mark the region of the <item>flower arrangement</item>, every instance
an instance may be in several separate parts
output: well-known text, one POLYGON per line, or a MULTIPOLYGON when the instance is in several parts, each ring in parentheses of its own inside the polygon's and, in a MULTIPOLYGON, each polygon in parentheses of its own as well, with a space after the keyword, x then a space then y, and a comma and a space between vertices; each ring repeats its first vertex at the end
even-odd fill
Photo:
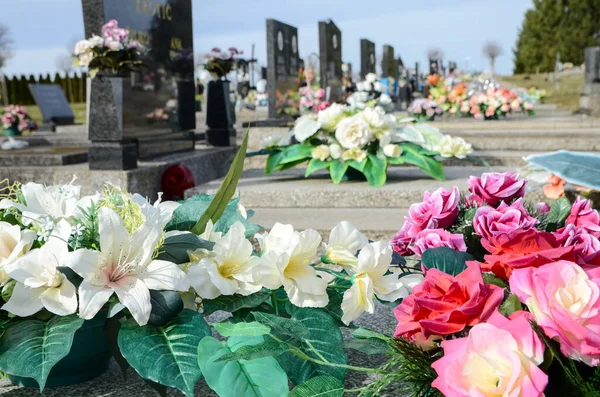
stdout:
POLYGON ((436 129, 420 123, 403 125, 397 122, 395 116, 386 113, 382 108, 374 107, 358 110, 338 104, 334 104, 315 115, 305 115, 297 120, 292 131, 284 137, 270 137, 261 143, 262 150, 249 155, 268 155, 266 170, 266 174, 287 169, 307 162, 306 177, 321 169, 328 169, 334 183, 338 184, 343 180, 365 178, 371 186, 383 186, 387 177, 387 168, 389 164, 414 164, 435 179, 444 179, 441 159, 453 157, 464 159, 472 152, 471 145, 460 138, 442 134, 436 129))
POLYGON ((417 120, 421 120, 434 121, 436 116, 441 117, 444 113, 443 107, 439 105, 436 101, 426 98, 421 98, 413 101, 410 106, 408 110, 409 114, 417 120))
POLYGON ((377 77, 375 73, 370 73, 365 76, 365 81, 356 83, 356 91, 349 95, 346 101, 351 108, 358 110, 363 110, 368 107, 377 107, 381 108, 387 112, 391 112, 393 109, 393 105, 391 97, 388 94, 384 93, 385 87, 381 82, 377 81, 377 77))
POLYGON ((510 90, 503 88, 497 89, 493 87, 489 87, 486 92, 472 95, 468 101, 464 101, 460 108, 460 112, 463 117, 472 117, 476 119, 496 120, 510 113, 524 113, 531 116, 535 114, 532 103, 527 101, 523 101, 517 97, 516 93, 510 90))
POLYGON ((90 77, 95 77, 98 72, 108 72, 116 74, 120 74, 130 72, 136 72, 144 67, 144 62, 140 59, 146 53, 146 48, 139 42, 134 40, 130 40, 128 29, 119 28, 117 21, 113 19, 107 23, 102 28, 102 36, 94 35, 90 39, 79 41, 74 48, 75 61, 73 65, 87 67, 90 77))
POLYGON ((17 105, 9 105, 3 108, 4 113, 2 117, 2 124, 4 129, 5 135, 10 136, 28 134, 32 133, 37 130, 38 126, 32 119, 27 111, 26 107, 17 105))
POLYGON ((234 69, 235 60, 244 53, 234 47, 229 48, 227 51, 223 51, 219 48, 215 47, 211 51, 205 58, 205 69, 214 77, 218 79, 223 79, 234 69))
POLYGON ((317 112, 323 110, 328 107, 331 103, 325 100, 325 90, 321 88, 315 88, 308 86, 304 86, 299 89, 300 99, 300 104, 301 112, 317 112))

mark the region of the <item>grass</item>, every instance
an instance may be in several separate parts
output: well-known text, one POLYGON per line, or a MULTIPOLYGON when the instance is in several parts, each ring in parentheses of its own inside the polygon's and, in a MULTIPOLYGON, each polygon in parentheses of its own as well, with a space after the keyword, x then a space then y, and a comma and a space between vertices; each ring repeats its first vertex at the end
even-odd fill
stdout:
MULTIPOLYGON (((86 124, 87 119, 86 114, 86 103, 71 103, 70 105, 75 117, 75 124, 86 124)), ((42 123, 43 118, 39 107, 35 105, 28 105, 26 107, 29 113, 33 120, 40 124, 42 123)), ((0 106, 0 115, 2 112, 3 108, 0 106)))
POLYGON ((527 74, 508 76, 502 76, 498 78, 508 84, 529 89, 533 87, 546 90, 547 95, 542 101, 543 103, 556 104, 558 108, 575 111, 579 109, 579 100, 584 84, 584 75, 581 73, 560 76, 560 84, 558 90, 556 84, 551 82, 549 77, 545 74, 527 74))

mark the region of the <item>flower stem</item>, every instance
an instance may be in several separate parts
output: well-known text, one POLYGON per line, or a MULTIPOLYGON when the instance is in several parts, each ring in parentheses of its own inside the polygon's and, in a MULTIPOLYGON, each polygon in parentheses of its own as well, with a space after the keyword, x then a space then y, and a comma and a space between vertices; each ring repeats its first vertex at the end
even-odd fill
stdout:
POLYGON ((275 310, 275 312, 278 316, 279 315, 278 300, 276 296, 275 291, 271 291, 271 298, 272 304, 275 310))

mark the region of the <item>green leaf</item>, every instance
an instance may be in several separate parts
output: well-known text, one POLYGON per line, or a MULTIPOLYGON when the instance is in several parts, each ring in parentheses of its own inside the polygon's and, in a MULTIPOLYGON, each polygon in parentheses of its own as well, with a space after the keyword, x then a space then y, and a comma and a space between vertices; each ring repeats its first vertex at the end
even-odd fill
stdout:
POLYGON ((281 157, 278 163, 283 164, 290 163, 312 158, 312 150, 315 148, 311 145, 303 144, 297 144, 288 146, 283 150, 281 152, 281 157))
POLYGON ((214 243, 209 241, 203 240, 193 233, 186 233, 179 235, 173 236, 166 238, 157 259, 172 262, 178 264, 183 264, 189 262, 188 251, 194 251, 201 248, 210 250, 214 247, 214 243))
POLYGON ((435 179, 440 180, 445 180, 442 163, 436 160, 429 155, 424 154, 419 146, 408 143, 399 144, 403 150, 401 157, 405 162, 415 165, 435 179))
POLYGON ((360 162, 359 162, 355 160, 350 160, 346 161, 348 164, 348 166, 359 171, 363 172, 365 167, 367 163, 367 159, 365 159, 360 162))
POLYGON ((225 337, 240 336, 257 336, 269 334, 271 329, 267 326, 257 322, 239 323, 233 324, 229 322, 222 322, 218 323, 214 323, 213 326, 221 335, 225 337))
POLYGON ((501 313, 507 317, 517 311, 522 310, 522 306, 517 296, 518 295, 510 294, 506 300, 500 305, 499 309, 500 313, 501 313))
POLYGON ((281 164, 281 160, 283 157, 282 151, 277 151, 277 152, 270 154, 267 159, 266 164, 265 170, 265 174, 268 175, 278 170, 278 168, 281 164))
POLYGON ((426 250, 423 254, 421 260, 423 266, 427 269, 435 268, 445 273, 455 276, 459 274, 466 269, 466 262, 474 260, 474 257, 468 253, 454 250, 448 247, 439 247, 426 250))
POLYGON ((186 309, 181 312, 179 316, 163 327, 151 326, 140 327, 132 318, 122 325, 118 338, 119 347, 123 355, 128 362, 138 373, 141 377, 167 386, 176 388, 189 396, 193 396, 194 385, 202 376, 197 359, 197 346, 204 337, 211 334, 210 328, 199 313, 186 309))
POLYGON ((362 352, 366 354, 385 354, 390 351, 388 343, 380 339, 374 338, 368 338, 366 339, 354 339, 349 341, 345 343, 345 347, 353 349, 362 352))
POLYGON ((305 177, 307 177, 317 171, 323 169, 327 168, 330 166, 330 162, 326 161, 322 161, 318 159, 317 159, 312 158, 308 163, 306 170, 305 177))
POLYGON ((379 157, 373 154, 369 153, 368 155, 368 159, 364 168, 364 173, 370 186, 377 187, 383 186, 385 184, 387 177, 387 160, 379 157))
POLYGON ((211 337, 205 337, 198 346, 198 363, 209 387, 221 397, 282 397, 288 395, 288 381, 285 373, 273 357, 266 357, 250 360, 216 361, 221 357, 236 351, 244 346, 256 345, 262 342, 262 337, 248 337, 244 338, 236 337, 230 338, 226 344, 211 337))
MULTIPOLYGON (((334 320, 339 327, 346 327, 342 320, 343 312, 341 308, 341 304, 343 299, 343 294, 340 293, 333 289, 328 289, 327 292, 329 299, 329 301, 326 307, 320 309, 329 314, 334 320)), ((300 309, 287 300, 285 305, 285 309, 290 315, 290 316, 300 309)))
POLYGON ((209 220, 216 223, 222 215, 235 193, 237 185, 243 171, 245 156, 247 149, 249 132, 247 132, 241 146, 234 159, 229 171, 218 190, 206 211, 202 215, 191 231, 198 235, 203 233, 209 220))
POLYGON ((0 341, 0 370, 5 373, 16 376, 34 378, 40 387, 40 393, 44 389, 47 378, 55 364, 69 354, 76 331, 83 325, 84 320, 74 315, 69 316, 54 316, 48 321, 30 319, 17 322, 7 328, 0 341))
POLYGON ((290 392, 289 397, 341 397, 344 393, 344 388, 341 381, 331 376, 317 376, 296 387, 290 392))
POLYGON ((405 164, 405 160, 404 158, 400 156, 401 157, 389 158, 388 156, 387 160, 389 164, 399 165, 404 164, 405 164))
POLYGON ((210 300, 206 299, 202 301, 205 315, 211 314, 219 310, 233 313, 241 309, 250 308, 254 308, 269 300, 271 297, 271 293, 261 291, 248 296, 236 295, 227 296, 223 295, 217 298, 210 300))
POLYGON ((600 155, 591 153, 580 153, 561 150, 556 152, 530 156, 525 159, 530 163, 542 168, 561 178, 572 184, 587 187, 596 190, 600 190, 600 155))
POLYGON ((122 355, 118 346, 118 334, 120 330, 121 326, 121 322, 119 317, 109 317, 106 321, 103 331, 104 336, 106 340, 111 353, 113 357, 119 366, 122 372, 123 378, 126 380, 127 370, 130 366, 129 364, 122 355))
POLYGON ((375 338, 380 339, 384 341, 389 341, 391 338, 381 333, 373 331, 368 329, 362 328, 358 328, 352 333, 352 337, 358 339, 366 339, 375 338))
POLYGON ((148 323, 149 325, 160 326, 164 325, 176 317, 184 308, 183 301, 178 291, 162 291, 150 290, 150 296, 152 309, 148 323))
POLYGON ((503 280, 491 273, 483 273, 483 279, 486 284, 489 284, 498 286, 502 288, 509 288, 509 286, 507 282, 503 280))
POLYGON ((301 340, 309 334, 308 328, 302 323, 293 319, 282 318, 271 314, 260 312, 252 312, 253 315, 257 321, 270 327, 277 335, 284 336, 288 339, 292 339, 301 340))
POLYGON ((348 167, 348 163, 346 162, 342 162, 338 159, 339 160, 334 160, 331 162, 330 169, 330 174, 331 178, 334 183, 335 184, 339 184, 341 181, 348 167))
POLYGON ((566 197, 563 197, 552 203, 550 211, 544 220, 547 230, 553 231, 564 226, 565 222, 569 215, 571 211, 571 204, 566 197))
POLYGON ((262 343, 250 346, 244 346, 232 353, 227 354, 219 358, 217 361, 247 360, 250 360, 265 357, 275 357, 290 351, 290 347, 287 344, 272 340, 274 341, 266 341, 262 343))

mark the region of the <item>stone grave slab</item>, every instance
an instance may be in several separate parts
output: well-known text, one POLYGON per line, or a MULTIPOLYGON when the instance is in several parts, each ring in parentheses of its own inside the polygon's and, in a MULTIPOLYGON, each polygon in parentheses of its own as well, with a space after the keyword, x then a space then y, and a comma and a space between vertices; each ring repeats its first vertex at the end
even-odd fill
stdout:
POLYGON ((50 123, 56 125, 70 125, 74 124, 74 114, 64 93, 61 86, 56 84, 28 84, 29 88, 34 98, 36 103, 39 107, 43 117, 43 124, 50 123))
POLYGON ((341 31, 332 20, 319 22, 319 38, 320 60, 320 69, 321 87, 327 91, 326 99, 332 102, 340 102, 342 95, 342 80, 343 76, 342 67, 342 35, 341 31))
POLYGON ((389 45, 384 45, 383 50, 382 65, 381 63, 382 71, 382 77, 389 77, 397 79, 397 72, 396 61, 394 57, 394 50, 393 46, 389 45))
POLYGON ((34 146, 25 149, 15 150, 0 151, 0 166, 5 167, 13 167, 36 166, 44 167, 49 166, 60 166, 64 165, 85 163, 88 159, 88 153, 87 149, 79 147, 64 147, 34 146))
POLYGON ((375 43, 369 40, 365 39, 360 39, 361 53, 361 78, 364 80, 367 74, 372 73, 376 73, 376 56, 375 43))

